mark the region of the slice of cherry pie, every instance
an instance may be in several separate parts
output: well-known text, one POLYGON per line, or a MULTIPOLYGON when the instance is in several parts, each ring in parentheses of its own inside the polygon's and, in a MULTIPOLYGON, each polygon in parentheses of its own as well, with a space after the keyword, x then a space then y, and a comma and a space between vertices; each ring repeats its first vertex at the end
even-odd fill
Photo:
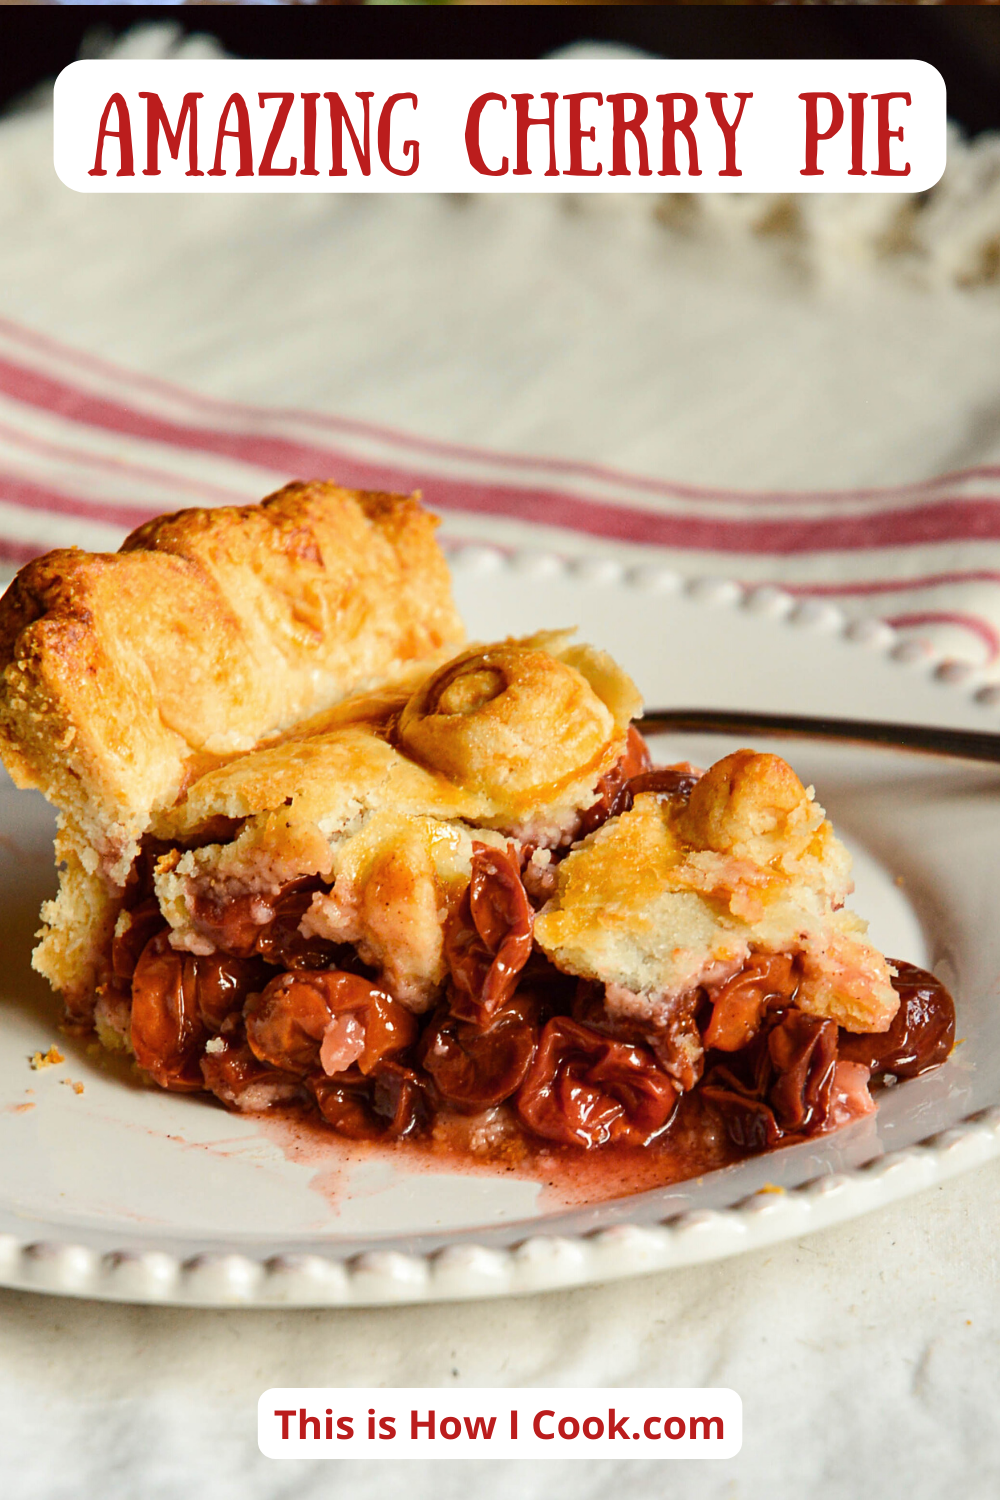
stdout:
POLYGON ((782 758, 741 749, 703 772, 685 763, 656 769, 633 721, 642 713, 637 688, 607 655, 556 631, 465 648, 432 518, 414 497, 359 493, 317 483, 292 485, 254 508, 183 512, 140 528, 114 556, 57 551, 26 566, 0 603, 0 732, 4 762, 19 785, 39 787, 59 809, 60 893, 46 905, 34 964, 64 996, 67 1023, 132 1056, 145 1075, 166 1090, 211 1093, 232 1109, 304 1108, 348 1138, 432 1140, 458 1118, 471 1149, 645 1147, 669 1138, 690 1099, 738 1154, 804 1138, 871 1112, 871 1074, 910 1077, 944 1060, 953 1044, 954 1008, 932 975, 885 959, 865 938, 865 923, 847 909, 851 860, 813 796, 782 758))

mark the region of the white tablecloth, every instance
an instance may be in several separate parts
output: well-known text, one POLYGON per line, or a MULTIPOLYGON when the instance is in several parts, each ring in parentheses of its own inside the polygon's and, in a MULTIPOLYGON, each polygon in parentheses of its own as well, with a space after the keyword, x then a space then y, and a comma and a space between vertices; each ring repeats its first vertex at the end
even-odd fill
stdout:
MULTIPOLYGON (((983 534, 933 541, 934 589, 923 611, 1000 621, 1000 550, 989 532, 1000 465, 1000 292, 987 280, 1000 217, 996 143, 955 149, 951 178, 923 214, 897 202, 817 199, 800 205, 741 199, 568 205, 540 199, 84 198, 61 187, 51 173, 45 112, 0 125, 0 310, 16 340, 45 335, 38 361, 69 369, 76 350, 112 362, 79 378, 121 392, 132 370, 224 403, 256 403, 272 413, 297 408, 346 421, 340 440, 360 454, 367 423, 396 434, 371 438, 382 462, 426 440, 432 472, 498 469, 521 455, 549 455, 563 486, 588 485, 570 467, 589 462, 667 484, 763 491, 916 487, 950 470, 974 468, 983 478, 961 492, 983 518, 983 534)), ((1000 1163, 856 1223, 760 1254, 631 1283, 499 1304, 358 1312, 198 1312, 88 1304, 0 1292, 0 1406, 4 1495, 19 1500, 100 1495, 106 1500, 398 1494, 600 1496, 623 1484, 638 1496, 744 1497, 993 1496, 1000 1481, 1000 1365, 996 1271, 1000 1224, 1000 1163), (444 1385, 731 1385, 744 1397, 745 1449, 732 1463, 654 1466, 455 1464, 416 1466, 271 1464, 255 1451, 255 1400, 270 1385, 444 1385)), ((129 476, 140 505, 153 506, 165 472, 238 493, 269 464, 168 451, 166 441, 86 424, 79 409, 33 406, 35 427, 12 425, 17 392, 5 412, 8 474, 20 463, 0 534, 36 541, 117 537, 130 524, 111 509, 89 512, 87 454, 129 476), (29 499, 45 482, 81 499, 76 513, 29 499)), ((593 550, 653 546, 493 509, 447 511, 452 533, 593 550)), ((855 576, 834 554, 743 560, 788 581, 855 576)), ((985 667, 992 647, 966 627, 937 622, 939 644, 985 667)), ((711 549, 662 548, 690 567, 720 566, 711 549)), ((797 497, 798 514, 833 514, 835 501, 797 497)), ((857 497, 836 503, 863 514, 883 503, 857 497)), ((916 577, 913 545, 896 559, 916 577)), ((657 516, 679 502, 658 491, 657 516)), ((752 502, 729 496, 730 515, 752 502)))
POLYGON ((993 1500, 1000 1482, 1000 1309, 996 1292, 1000 1173, 999 1162, 852 1224, 742 1258, 605 1287, 495 1303, 346 1312, 203 1312, 58 1301, 20 1293, 0 1293, 0 1389, 5 1495, 12 1500, 135 1500, 181 1500, 192 1494, 218 1500, 283 1500, 287 1497, 352 1496, 354 1500, 463 1499, 598 1500, 619 1491, 646 1500, 670 1494, 690 1500, 865 1500, 872 1495, 905 1495, 910 1500, 993 1500), (728 1386, 743 1396, 744 1443, 738 1458, 721 1463, 274 1462, 256 1452, 256 1399, 270 1386, 519 1385, 728 1386))

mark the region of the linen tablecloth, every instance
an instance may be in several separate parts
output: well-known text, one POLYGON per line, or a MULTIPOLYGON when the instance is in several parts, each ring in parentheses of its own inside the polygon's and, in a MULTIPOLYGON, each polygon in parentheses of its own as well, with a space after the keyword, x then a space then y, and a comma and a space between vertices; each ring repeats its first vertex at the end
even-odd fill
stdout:
MULTIPOLYGON (((352 484, 422 488, 450 539, 665 560, 686 574, 719 574, 836 598, 854 615, 876 615, 942 654, 945 672, 1000 676, 1000 143, 954 141, 947 178, 926 200, 721 198, 558 202, 542 198, 82 197, 60 186, 51 169, 51 120, 44 102, 0 124, 0 552, 8 569, 51 545, 113 546, 139 521, 166 508, 254 500, 291 477, 331 476, 352 484)), ((889 1488, 922 1497, 994 1495, 1000 1474, 996 1278, 999 1165, 854 1224, 739 1260, 632 1283, 495 1305, 347 1312, 200 1312, 102 1306, 0 1292, 0 1413, 6 1496, 260 1497, 377 1494, 596 1496, 623 1484, 638 1495, 854 1497, 889 1488), (255 1399, 268 1385, 449 1384, 730 1384, 744 1396, 745 1451, 729 1464, 642 1465, 275 1465, 255 1453, 255 1399)))

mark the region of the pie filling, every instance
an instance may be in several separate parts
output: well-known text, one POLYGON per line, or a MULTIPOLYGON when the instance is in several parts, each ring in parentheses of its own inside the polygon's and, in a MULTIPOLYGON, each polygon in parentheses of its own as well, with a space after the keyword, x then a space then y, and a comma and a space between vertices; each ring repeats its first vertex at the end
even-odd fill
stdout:
POLYGON ((547 850, 510 838, 505 848, 474 841, 470 881, 444 930, 445 981, 432 1008, 419 1015, 401 1001, 354 946, 311 934, 305 914, 332 884, 314 876, 290 880, 275 893, 205 899, 194 915, 213 953, 178 952, 153 890, 153 873, 165 847, 149 844, 134 870, 94 1014, 100 1036, 129 1045, 139 1066, 160 1086, 174 1091, 209 1091, 230 1108, 255 1112, 279 1105, 305 1107, 343 1137, 367 1140, 430 1136, 439 1120, 463 1116, 487 1122, 489 1138, 582 1149, 616 1146, 645 1147, 668 1136, 684 1096, 695 1094, 736 1155, 764 1151, 829 1131, 875 1110, 868 1086, 916 1077, 943 1062, 954 1044, 953 1000, 936 977, 908 963, 892 961, 899 1006, 887 1031, 858 1034, 798 1006, 805 971, 802 955, 751 949, 737 971, 696 985, 636 1019, 613 986, 559 971, 532 935, 535 916, 553 894, 559 863, 584 839, 648 792, 661 801, 686 802, 700 775, 686 766, 651 770, 643 742, 633 729, 625 757, 598 783, 598 800, 581 814, 575 842, 547 850))

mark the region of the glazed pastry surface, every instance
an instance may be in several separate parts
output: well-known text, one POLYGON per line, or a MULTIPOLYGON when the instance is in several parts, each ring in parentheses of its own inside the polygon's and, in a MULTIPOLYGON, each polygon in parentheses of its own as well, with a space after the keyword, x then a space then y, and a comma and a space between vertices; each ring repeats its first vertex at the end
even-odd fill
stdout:
POLYGON ((435 521, 414 497, 351 491, 320 482, 290 485, 257 506, 186 511, 151 522, 131 535, 117 554, 89 554, 73 549, 53 552, 23 568, 0 603, 0 730, 4 763, 19 786, 36 786, 68 816, 113 880, 123 881, 154 810, 172 805, 186 783, 213 759, 244 753, 264 738, 363 688, 401 677, 417 662, 432 663, 463 640, 446 565, 434 538, 435 521))
POLYGON ((851 888, 849 855, 811 794, 783 759, 743 749, 719 761, 698 781, 686 802, 649 793, 637 795, 631 810, 608 822, 559 865, 556 893, 535 922, 535 940, 557 966, 619 989, 611 1004, 622 1014, 652 1016, 699 986, 723 983, 755 953, 795 955, 803 970, 796 1003, 805 1013, 831 1019, 853 1031, 886 1031, 899 1005, 884 958, 864 938, 866 923, 843 907, 851 888))

